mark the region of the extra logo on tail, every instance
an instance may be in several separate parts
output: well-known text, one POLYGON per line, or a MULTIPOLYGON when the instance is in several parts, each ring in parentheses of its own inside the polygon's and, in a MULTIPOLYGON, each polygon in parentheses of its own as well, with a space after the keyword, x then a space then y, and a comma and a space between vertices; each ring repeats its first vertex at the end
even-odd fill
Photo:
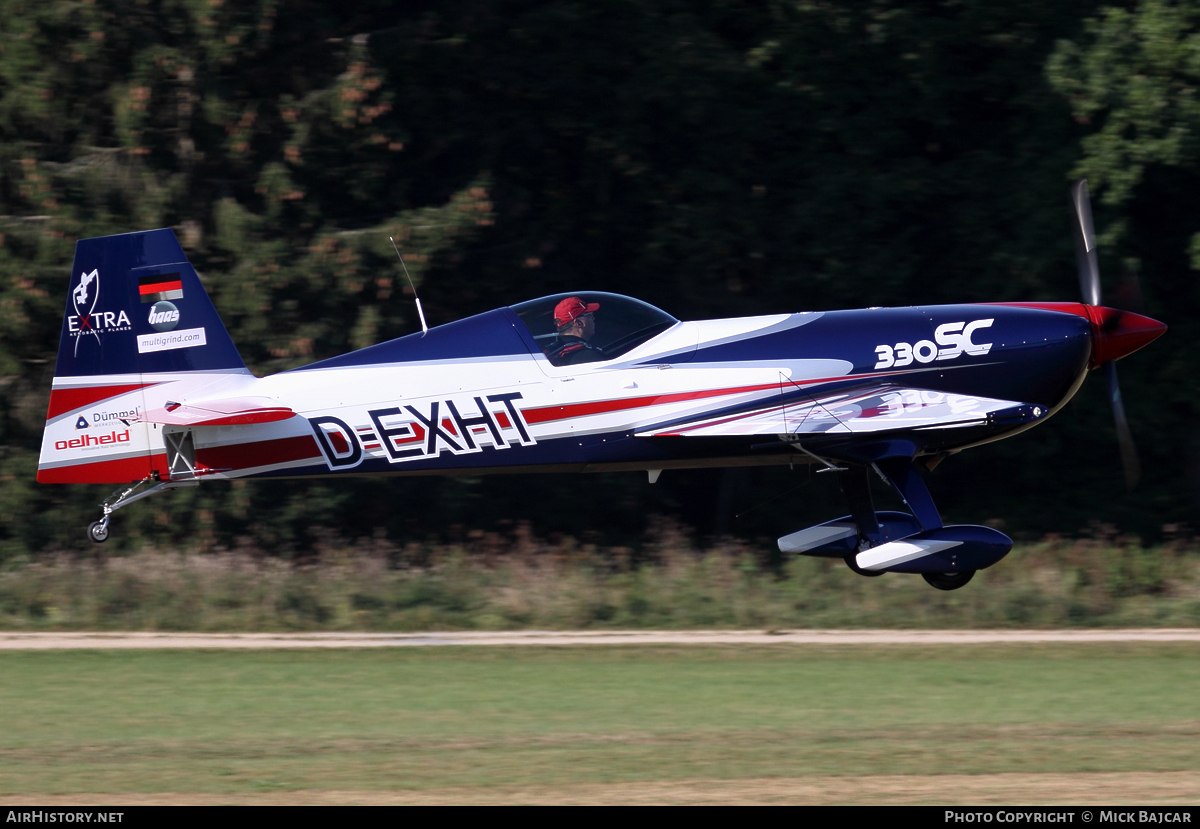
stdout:
POLYGON ((80 282, 71 293, 74 315, 69 315, 67 320, 70 333, 74 339, 73 354, 78 358, 80 341, 86 337, 94 337, 99 344, 101 333, 127 332, 132 330, 130 318, 124 308, 114 311, 96 311, 100 293, 99 269, 94 269, 89 273, 80 272, 80 282), (89 295, 91 299, 88 305, 89 295))

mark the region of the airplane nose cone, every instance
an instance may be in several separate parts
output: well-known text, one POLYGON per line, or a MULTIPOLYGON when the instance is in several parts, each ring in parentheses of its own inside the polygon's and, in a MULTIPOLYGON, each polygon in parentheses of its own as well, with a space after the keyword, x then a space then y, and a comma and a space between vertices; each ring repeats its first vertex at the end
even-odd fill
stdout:
POLYGON ((1089 367, 1094 368, 1104 363, 1122 358, 1136 351, 1161 336, 1167 329, 1166 325, 1150 318, 1126 311, 1100 306, 1085 306, 1092 325, 1093 335, 1093 350, 1089 367))

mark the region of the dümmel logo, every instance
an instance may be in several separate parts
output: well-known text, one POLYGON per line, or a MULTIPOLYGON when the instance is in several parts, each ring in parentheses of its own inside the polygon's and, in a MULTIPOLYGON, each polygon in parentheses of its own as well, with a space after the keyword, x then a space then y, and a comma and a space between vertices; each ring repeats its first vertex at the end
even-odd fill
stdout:
POLYGON ((164 332, 174 329, 180 320, 180 313, 174 304, 168 301, 159 301, 152 306, 149 312, 148 322, 157 331, 164 332))

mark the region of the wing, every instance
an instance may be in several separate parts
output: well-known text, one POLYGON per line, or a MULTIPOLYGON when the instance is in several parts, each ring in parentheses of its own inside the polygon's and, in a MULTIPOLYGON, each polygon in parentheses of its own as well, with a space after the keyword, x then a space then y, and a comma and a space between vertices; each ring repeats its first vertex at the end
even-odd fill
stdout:
POLYGON ((276 405, 272 399, 247 397, 202 401, 186 404, 170 402, 163 408, 143 413, 132 420, 139 422, 184 426, 224 426, 269 423, 288 419, 296 415, 292 409, 276 405))
POLYGON ((919 429, 949 429, 1000 423, 1015 425, 1040 419, 1049 413, 1044 407, 1015 401, 960 395, 882 383, 877 383, 829 393, 792 391, 785 395, 735 410, 728 409, 683 421, 661 424, 637 432, 638 437, 686 436, 691 437, 725 437, 767 435, 848 435, 919 429))

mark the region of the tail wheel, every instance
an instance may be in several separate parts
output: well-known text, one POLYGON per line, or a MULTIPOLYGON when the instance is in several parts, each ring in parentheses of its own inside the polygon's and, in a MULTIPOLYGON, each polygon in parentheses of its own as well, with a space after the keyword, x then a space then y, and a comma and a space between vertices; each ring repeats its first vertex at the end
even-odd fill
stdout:
POLYGON ((927 583, 937 589, 946 591, 955 590, 962 587, 971 581, 976 572, 975 569, 952 573, 922 573, 922 576, 927 583))
POLYGON ((103 521, 98 521, 90 524, 88 528, 88 536, 94 543, 102 543, 107 540, 109 532, 107 523, 103 521))
POLYGON ((855 560, 857 553, 851 553, 844 557, 844 561, 850 569, 859 575, 867 577, 876 577, 884 575, 884 571, 867 570, 859 567, 855 560))

